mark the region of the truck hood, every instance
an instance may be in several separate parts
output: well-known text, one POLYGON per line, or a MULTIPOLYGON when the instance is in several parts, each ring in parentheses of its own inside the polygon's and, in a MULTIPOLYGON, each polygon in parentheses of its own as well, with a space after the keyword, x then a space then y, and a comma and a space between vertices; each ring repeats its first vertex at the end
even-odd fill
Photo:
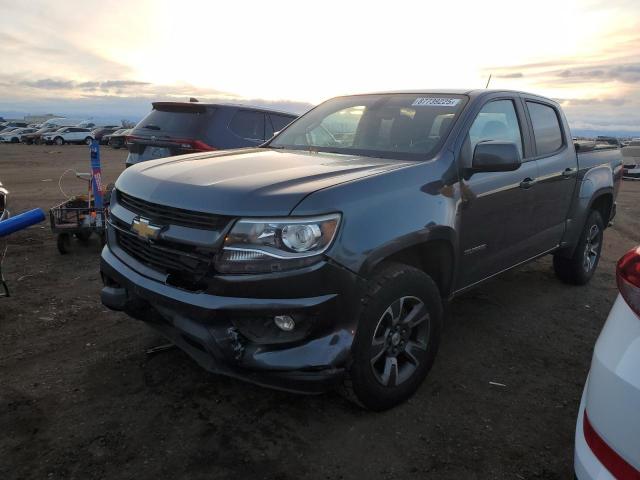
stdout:
POLYGON ((358 156, 291 150, 278 150, 263 148, 255 148, 211 153, 186 155, 144 162, 128 168, 119 178, 116 185, 118 189, 132 196, 155 203, 184 209, 228 215, 285 216, 306 196, 315 191, 341 183, 407 166, 410 162, 358 156))

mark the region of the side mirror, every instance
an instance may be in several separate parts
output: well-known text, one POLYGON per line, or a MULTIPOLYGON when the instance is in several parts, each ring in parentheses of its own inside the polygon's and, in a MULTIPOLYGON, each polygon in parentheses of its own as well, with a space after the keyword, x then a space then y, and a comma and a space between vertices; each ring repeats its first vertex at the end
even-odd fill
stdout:
POLYGON ((477 172, 500 172, 517 170, 521 165, 521 159, 519 151, 515 143, 500 141, 485 141, 477 144, 474 151, 472 162, 472 171, 477 172))

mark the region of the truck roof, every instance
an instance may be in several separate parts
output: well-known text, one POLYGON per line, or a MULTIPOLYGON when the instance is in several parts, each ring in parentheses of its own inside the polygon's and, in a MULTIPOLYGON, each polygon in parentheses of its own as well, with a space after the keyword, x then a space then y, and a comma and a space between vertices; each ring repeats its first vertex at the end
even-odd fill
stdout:
POLYGON ((390 94, 440 94, 465 95, 472 97, 476 97, 489 94, 496 93, 522 94, 537 97, 554 103, 558 103, 553 100, 544 96, 529 92, 505 89, 412 89, 408 90, 386 91, 380 91, 365 93, 368 94, 375 94, 379 95, 390 94))

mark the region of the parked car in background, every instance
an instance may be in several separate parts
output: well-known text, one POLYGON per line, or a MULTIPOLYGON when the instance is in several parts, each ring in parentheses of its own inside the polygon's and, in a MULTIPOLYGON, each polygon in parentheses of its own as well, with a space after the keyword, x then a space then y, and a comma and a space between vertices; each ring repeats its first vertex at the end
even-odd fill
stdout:
POLYGON ((536 95, 509 91, 477 90, 469 91, 386 93, 337 97, 310 110, 261 147, 167 158, 131 167, 119 176, 111 199, 107 247, 102 251, 103 304, 149 323, 208 370, 275 387, 300 392, 320 392, 337 385, 351 399, 375 411, 390 408, 411 396, 429 373, 439 345, 444 302, 505 271, 551 253, 555 274, 565 283, 585 285, 597 270, 605 231, 614 215, 622 168, 621 150, 615 146, 576 152, 564 114, 557 102, 536 95))
POLYGON ((595 346, 590 370, 583 393, 576 426, 575 443, 575 472, 578 480, 640 479, 640 246, 625 254, 618 262, 616 274, 619 293, 595 346))
POLYGON ((633 139, 628 145, 622 148, 623 159, 624 163, 624 168, 623 172, 624 178, 631 179, 640 179, 640 139, 633 139))
POLYGON ((41 128, 51 128, 55 127, 59 128, 64 127, 76 126, 82 121, 78 119, 74 119, 63 117, 58 117, 56 118, 52 118, 47 120, 41 124, 41 128))
POLYGON ((195 152, 257 146, 263 143, 296 118, 293 114, 261 108, 233 105, 172 102, 154 102, 152 111, 133 128, 126 141, 129 152, 126 162, 127 166, 148 160, 195 152))
POLYGON ((114 149, 118 149, 124 147, 125 145, 126 136, 130 133, 131 129, 125 128, 121 128, 111 134, 103 136, 103 141, 114 149))
POLYGON ((62 127, 48 127, 40 128, 31 133, 23 134, 21 138, 22 143, 29 144, 37 144, 41 143, 41 136, 47 133, 54 132, 62 127))
POLYGON ((98 140, 102 144, 106 144, 104 137, 114 132, 121 128, 118 126, 105 126, 101 127, 95 128, 92 132, 94 139, 98 140))
POLYGON ((0 221, 4 220, 9 217, 8 204, 8 189, 4 188, 2 183, 0 180, 0 221))
POLYGON ((93 139, 93 136, 91 130, 87 128, 71 127, 64 127, 53 132, 47 133, 42 136, 43 141, 48 144, 53 144, 62 145, 66 143, 81 143, 90 144, 93 139))
POLYGON ((0 132, 0 143, 18 143, 22 141, 22 136, 28 134, 32 133, 37 130, 33 128, 18 128, 9 131, 5 133, 6 132, 0 132))
POLYGON ((9 129, 21 128, 25 128, 28 126, 26 122, 12 121, 10 122, 5 122, 2 124, 0 124, 0 133, 9 129))

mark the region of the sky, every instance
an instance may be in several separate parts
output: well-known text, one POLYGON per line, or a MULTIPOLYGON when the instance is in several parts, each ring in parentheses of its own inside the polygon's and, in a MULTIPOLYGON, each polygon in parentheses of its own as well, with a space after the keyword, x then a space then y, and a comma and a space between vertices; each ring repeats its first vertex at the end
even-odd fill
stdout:
POLYGON ((138 119, 149 110, 151 100, 187 100, 190 96, 205 100, 266 105, 299 113, 332 96, 385 90, 454 88, 484 88, 491 74, 491 88, 521 89, 560 100, 573 129, 640 134, 640 0, 537 0, 533 2, 491 0, 473 1, 344 1, 193 1, 32 0, 28 2, 0 0, 0 113, 50 113, 84 116, 138 119))

